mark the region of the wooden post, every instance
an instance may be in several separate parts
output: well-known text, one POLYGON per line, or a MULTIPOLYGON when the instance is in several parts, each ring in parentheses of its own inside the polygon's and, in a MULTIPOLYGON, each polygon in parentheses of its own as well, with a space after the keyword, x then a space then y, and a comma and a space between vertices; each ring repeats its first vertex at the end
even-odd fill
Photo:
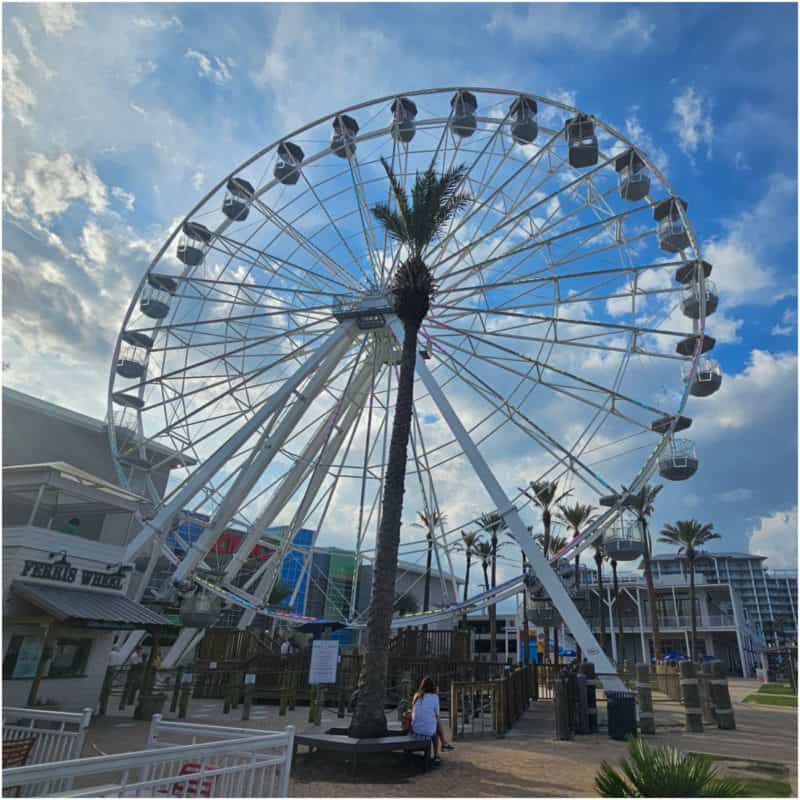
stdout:
POLYGON ((727 679, 723 676, 721 661, 715 661, 711 663, 711 678, 712 698, 714 705, 714 711, 717 723, 719 729, 726 730, 732 730, 736 728, 734 712, 731 705, 727 679))
POLYGON ((589 733, 597 733, 598 729, 597 699, 596 692, 599 682, 597 678, 594 664, 587 661, 580 665, 580 672, 586 676, 588 720, 589 733))
POLYGON ((181 691, 179 701, 179 706, 178 715, 179 719, 185 719, 187 716, 189 703, 192 693, 192 677, 191 673, 185 673, 181 675, 181 691))
POLYGON ((637 687, 639 704, 640 730, 642 734, 651 735, 655 734, 655 718, 653 708, 649 665, 641 663, 636 665, 637 687))
POLYGON ((242 720, 246 721, 250 719, 252 700, 254 689, 254 684, 248 681, 248 674, 245 672, 244 679, 242 712, 242 720))
POLYGON ((699 682, 700 697, 704 724, 711 724, 716 722, 716 718, 714 713, 713 700, 711 690, 711 670, 709 662, 702 662, 700 665, 698 678, 699 682))
POLYGON ((232 694, 230 702, 233 709, 237 709, 240 704, 240 688, 243 681, 243 673, 240 671, 236 671, 231 674, 231 681, 230 683, 232 694))
POLYGON ((99 700, 98 716, 105 716, 107 712, 107 708, 113 684, 114 667, 108 667, 106 673, 99 700))
POLYGON ((30 687, 26 705, 29 707, 35 706, 39 689, 44 673, 45 667, 52 658, 51 631, 51 626, 49 622, 45 627, 42 649, 38 660, 36 672, 30 687))
POLYGON ((230 713, 232 701, 232 697, 231 686, 233 682, 233 672, 230 671, 226 673, 223 689, 223 714, 227 715, 230 713))
POLYGON ((170 712, 174 713, 176 712, 180 691, 180 678, 183 671, 179 668, 175 668, 175 677, 173 689, 170 706, 170 712))
POLYGON ((291 672, 287 670, 282 670, 279 679, 280 683, 279 710, 279 716, 286 716, 290 689, 289 685, 291 678, 291 672))
POLYGON ((690 661, 683 661, 679 663, 680 684, 683 704, 685 709, 686 732, 703 732, 703 723, 698 681, 694 664, 690 661))
POLYGON ((565 741, 573 739, 572 733, 569 723, 569 713, 568 706, 569 702, 568 679, 566 675, 561 674, 553 681, 553 705, 555 717, 555 739, 565 741))

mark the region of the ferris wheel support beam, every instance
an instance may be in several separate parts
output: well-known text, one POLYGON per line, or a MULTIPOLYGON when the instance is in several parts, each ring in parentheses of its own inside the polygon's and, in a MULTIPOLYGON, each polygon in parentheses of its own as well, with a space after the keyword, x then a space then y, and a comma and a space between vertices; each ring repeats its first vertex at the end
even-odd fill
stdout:
MULTIPOLYGON (((323 389, 351 342, 351 337, 343 336, 327 354, 302 391, 298 391, 299 381, 293 380, 289 381, 298 397, 273 431, 265 431, 247 463, 242 468, 233 485, 225 495, 209 526, 200 535, 163 588, 164 593, 169 590, 169 586, 179 583, 185 579, 214 545, 219 535, 228 524, 247 495, 271 463, 305 413, 312 401, 323 389)), ((291 395, 282 390, 285 403, 291 395)), ((275 411, 280 411, 280 405, 275 411)))
MULTIPOLYGON (((611 662, 600 647, 587 624, 575 606, 565 588, 536 544, 513 505, 464 427, 435 379, 422 359, 417 359, 416 371, 490 497, 507 524, 511 534, 525 554, 538 578, 585 654, 594 662, 605 689, 610 690, 624 691, 625 687, 611 662)), ((400 344, 403 340, 403 329, 399 319, 393 319, 390 326, 400 344)))
POLYGON ((271 415, 321 363, 330 352, 351 341, 353 334, 353 321, 347 321, 336 329, 327 341, 322 344, 284 385, 269 398, 250 420, 246 423, 197 468, 173 496, 169 503, 162 507, 150 521, 146 522, 142 530, 125 549, 124 561, 131 561, 148 541, 159 532, 167 530, 173 519, 219 470, 245 443, 271 415))
MULTIPOLYGON (((342 421, 323 448, 301 502, 294 514, 291 522, 284 532, 279 547, 270 558, 253 594, 260 602, 268 598, 279 576, 279 570, 283 560, 292 545, 294 536, 302 524, 323 484, 325 478, 349 430, 353 426, 360 415, 369 393, 373 369, 369 358, 354 378, 351 390, 352 400, 342 421)), ((245 628, 252 622, 255 611, 249 608, 243 613, 237 627, 245 628)), ((264 525, 258 525, 258 530, 262 530, 264 525)))
MULTIPOLYGON (((249 529, 223 573, 223 581, 232 581, 245 563, 252 549, 260 540, 265 529, 269 527, 299 487, 321 449, 322 453, 318 461, 327 466, 330 462, 325 456, 330 453, 325 442, 337 439, 340 431, 349 429, 355 418, 357 402, 347 410, 337 432, 330 436, 350 399, 346 392, 319 427, 275 492, 249 529)), ((367 370, 365 365, 354 381, 352 391, 354 395, 361 391, 368 372, 372 367, 367 370)))

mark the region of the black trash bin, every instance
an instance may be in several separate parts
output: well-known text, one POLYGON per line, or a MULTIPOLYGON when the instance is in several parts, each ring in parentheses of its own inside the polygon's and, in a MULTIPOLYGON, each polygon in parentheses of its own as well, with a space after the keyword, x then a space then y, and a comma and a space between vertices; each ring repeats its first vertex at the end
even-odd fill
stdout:
POLYGON ((606 692, 608 719, 608 737, 617 740, 624 740, 629 736, 637 735, 636 701, 634 693, 626 692, 617 692, 612 691, 606 692))

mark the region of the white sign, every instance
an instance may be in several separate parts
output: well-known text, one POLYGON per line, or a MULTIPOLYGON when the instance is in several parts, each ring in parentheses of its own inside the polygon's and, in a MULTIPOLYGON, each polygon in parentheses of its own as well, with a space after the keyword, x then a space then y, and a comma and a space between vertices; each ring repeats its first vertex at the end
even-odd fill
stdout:
POLYGON ((193 677, 191 672, 187 672, 182 674, 181 679, 181 683, 184 684, 189 684, 193 681, 193 677))
POLYGON ((334 640, 315 640, 312 644, 312 653, 309 674, 309 684, 313 685, 322 684, 335 684, 337 679, 337 669, 339 649, 339 642, 334 640))
POLYGON ((209 669, 212 670, 216 670, 219 663, 215 661, 211 661, 209 664, 209 669))
POLYGON ((246 673, 244 677, 244 685, 251 685, 255 684, 256 680, 256 674, 252 673, 246 673))

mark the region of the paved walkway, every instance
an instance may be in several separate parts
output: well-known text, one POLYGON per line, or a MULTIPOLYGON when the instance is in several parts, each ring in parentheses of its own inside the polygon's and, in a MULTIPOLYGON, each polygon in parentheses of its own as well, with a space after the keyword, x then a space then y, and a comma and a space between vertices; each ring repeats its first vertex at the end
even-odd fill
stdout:
MULTIPOLYGON (((291 795, 301 797, 353 796, 358 797, 405 796, 434 797, 487 796, 593 796, 593 779, 602 760, 617 762, 625 753, 625 744, 608 739, 605 731, 566 742, 553 741, 552 704, 545 702, 535 704, 505 738, 473 738, 456 741, 457 750, 445 754, 443 766, 423 774, 420 760, 396 754, 381 754, 362 759, 355 780, 349 775, 349 765, 337 754, 299 755, 292 770, 291 795)), ((759 685, 749 681, 731 681, 731 691, 737 722, 736 731, 722 731, 708 726, 703 734, 684 733, 681 705, 658 698, 656 706, 658 733, 647 740, 654 744, 671 744, 683 750, 788 764, 796 791, 797 735, 797 709, 753 706, 740 701, 759 685)), ((221 700, 193 700, 190 706, 189 721, 274 731, 292 723, 299 730, 324 730, 329 727, 347 725, 332 711, 324 711, 321 729, 307 723, 308 707, 299 707, 280 718, 276 706, 253 706, 251 721, 241 722, 241 707, 223 716, 221 700)), ((142 748, 146 739, 147 724, 124 717, 108 717, 94 720, 87 741, 85 755, 96 754, 92 744, 111 754, 142 748)), ((602 726, 606 714, 601 708, 600 718, 602 726)))

